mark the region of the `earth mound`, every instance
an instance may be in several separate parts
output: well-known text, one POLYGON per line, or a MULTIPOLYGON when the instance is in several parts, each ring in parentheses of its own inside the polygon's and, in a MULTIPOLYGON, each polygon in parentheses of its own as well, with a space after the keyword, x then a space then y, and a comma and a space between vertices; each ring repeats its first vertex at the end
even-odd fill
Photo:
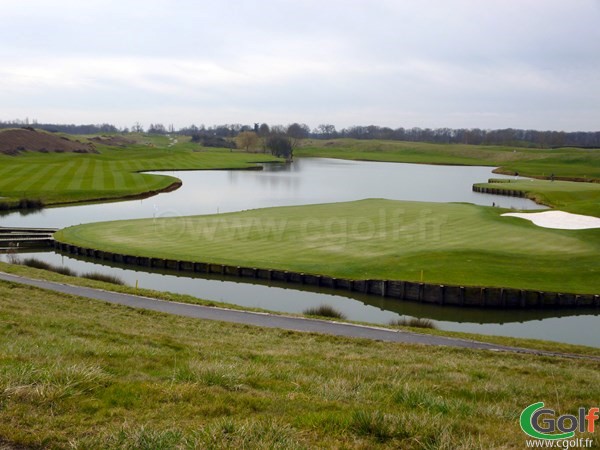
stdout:
POLYGON ((83 153, 97 153, 93 144, 89 143, 84 143, 61 136, 27 127, 29 128, 11 129, 0 131, 0 154, 15 155, 24 151, 31 151, 47 153, 51 152, 62 153, 66 152, 83 153))
POLYGON ((126 147, 136 143, 136 140, 126 138, 121 136, 108 136, 104 135, 100 136, 89 139, 91 141, 110 146, 122 147, 126 147))

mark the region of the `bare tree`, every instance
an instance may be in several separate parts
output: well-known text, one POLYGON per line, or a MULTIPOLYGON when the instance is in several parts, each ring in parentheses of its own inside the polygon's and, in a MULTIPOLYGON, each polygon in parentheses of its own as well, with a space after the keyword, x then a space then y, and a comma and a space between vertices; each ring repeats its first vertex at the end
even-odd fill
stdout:
POLYGON ((287 129, 286 134, 290 139, 291 144, 293 148, 297 148, 302 140, 308 137, 310 133, 310 128, 305 124, 292 123, 294 124, 289 125, 287 129))
POLYGON ((244 131, 239 133, 236 139, 238 147, 244 148, 247 152, 251 148, 255 148, 259 141, 259 137, 255 132, 251 131, 244 131))
POLYGON ((326 138, 332 138, 336 133, 336 129, 334 125, 330 124, 320 124, 317 128, 317 132, 326 138))

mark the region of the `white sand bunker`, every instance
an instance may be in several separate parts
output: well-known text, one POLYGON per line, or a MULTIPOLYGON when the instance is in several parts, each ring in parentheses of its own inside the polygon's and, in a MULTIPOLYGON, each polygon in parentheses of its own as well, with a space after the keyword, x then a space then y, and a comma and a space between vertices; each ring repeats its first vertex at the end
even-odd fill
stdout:
POLYGON ((585 229, 600 228, 600 218, 589 216, 573 214, 561 211, 544 211, 546 212, 532 213, 506 213, 501 215, 521 218, 529 220, 538 226, 548 228, 559 229, 578 230, 585 229))

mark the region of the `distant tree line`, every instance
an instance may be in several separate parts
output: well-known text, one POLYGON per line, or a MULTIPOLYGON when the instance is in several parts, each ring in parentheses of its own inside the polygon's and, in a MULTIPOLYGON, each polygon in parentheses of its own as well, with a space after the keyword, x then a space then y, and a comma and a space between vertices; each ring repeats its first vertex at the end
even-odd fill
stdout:
POLYGON ((191 135, 216 136, 222 138, 234 138, 243 133, 254 132, 258 136, 264 138, 273 135, 286 135, 292 142, 292 146, 296 147, 300 140, 305 138, 320 139, 351 138, 365 140, 373 139, 418 142, 445 143, 480 145, 497 145, 523 147, 552 148, 568 146, 586 148, 600 148, 600 132, 580 132, 546 131, 515 129, 510 128, 506 129, 490 130, 476 128, 470 129, 432 128, 397 128, 381 127, 373 125, 367 126, 354 126, 337 131, 335 125, 327 124, 322 124, 312 130, 305 124, 296 123, 286 126, 277 125, 273 126, 263 123, 252 126, 239 124, 225 125, 217 125, 210 128, 193 126, 180 129, 178 133, 191 135))
POLYGON ((331 138, 340 137, 359 139, 373 139, 396 140, 418 142, 449 143, 479 145, 496 145, 530 147, 549 148, 569 146, 573 147, 594 148, 600 147, 600 132, 580 132, 546 131, 515 129, 511 128, 495 130, 478 129, 424 128, 401 128, 393 129, 385 127, 371 126, 354 126, 337 132, 330 126, 326 132, 319 127, 314 137, 318 136, 331 138))
POLYGON ((85 125, 65 124, 57 124, 39 123, 35 120, 31 121, 27 120, 0 121, 0 129, 12 128, 31 127, 44 130, 50 132, 59 132, 76 135, 80 134, 118 133, 124 131, 110 124, 89 124, 85 125))
POLYGON ((164 134, 174 133, 191 136, 195 141, 207 146, 231 147, 239 135, 244 137, 241 147, 248 149, 252 142, 251 133, 260 138, 263 146, 269 137, 278 136, 288 139, 292 148, 296 147, 301 140, 306 138, 321 139, 348 138, 367 140, 374 139, 419 142, 466 144, 477 145, 498 145, 524 147, 551 148, 568 146, 586 148, 600 148, 600 131, 592 132, 574 132, 527 130, 510 128, 493 130, 474 128, 462 128, 458 129, 446 128, 392 128, 373 125, 365 126, 354 126, 337 130, 333 124, 321 124, 311 130, 307 124, 294 123, 286 126, 254 123, 254 125, 232 124, 215 125, 210 127, 193 125, 177 129, 173 125, 165 126, 160 123, 152 123, 146 128, 137 121, 131 128, 118 128, 110 124, 69 125, 63 124, 46 124, 27 120, 0 121, 0 128, 9 128, 29 126, 53 132, 63 132, 71 134, 126 133, 133 132, 137 133, 164 134))

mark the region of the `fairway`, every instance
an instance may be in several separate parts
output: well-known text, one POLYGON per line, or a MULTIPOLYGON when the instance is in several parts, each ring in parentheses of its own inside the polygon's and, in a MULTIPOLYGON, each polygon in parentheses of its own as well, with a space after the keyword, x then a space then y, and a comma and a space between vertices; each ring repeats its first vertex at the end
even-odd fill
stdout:
POLYGON ((596 294, 600 292, 600 229, 575 231, 542 229, 522 219, 501 217, 504 209, 461 204, 425 203, 371 199, 344 203, 260 209, 221 215, 123 221, 90 224, 72 227, 59 231, 55 236, 58 241, 86 247, 132 255, 286 270, 354 279, 389 279, 460 285, 490 286, 562 292, 596 294))
POLYGON ((3 201, 8 202, 26 198, 40 200, 46 205, 97 200, 117 199, 130 196, 145 195, 168 188, 179 181, 176 177, 138 173, 142 171, 216 169, 247 169, 259 162, 278 160, 267 154, 252 154, 220 149, 202 149, 198 146, 188 143, 181 143, 169 148, 167 138, 153 138, 150 145, 131 145, 126 148, 114 148, 98 145, 99 154, 88 154, 44 153, 26 152, 18 156, 0 155, 0 197, 7 197, 3 201))

